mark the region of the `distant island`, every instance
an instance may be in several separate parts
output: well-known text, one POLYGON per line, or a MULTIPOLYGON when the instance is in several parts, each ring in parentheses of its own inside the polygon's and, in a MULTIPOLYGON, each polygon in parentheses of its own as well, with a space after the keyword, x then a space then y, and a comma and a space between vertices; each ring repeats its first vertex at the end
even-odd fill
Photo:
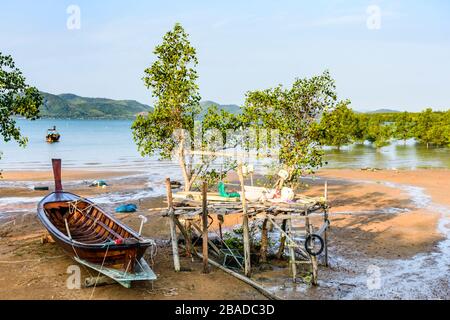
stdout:
POLYGON ((44 102, 40 109, 40 115, 44 118, 57 118, 80 119, 132 119, 139 113, 152 111, 152 107, 133 100, 115 100, 103 98, 91 98, 83 97, 73 94, 63 94, 57 95, 41 92, 44 98, 44 102))
MULTIPOLYGON (((39 111, 42 118, 88 119, 133 119, 139 114, 150 112, 154 109, 150 106, 133 100, 116 100, 105 98, 96 98, 84 97, 69 93, 56 95, 44 92, 41 92, 44 98, 44 103, 39 111)), ((221 104, 209 100, 205 100, 200 103, 202 110, 198 117, 202 119, 210 106, 216 106, 219 111, 224 110, 234 114, 241 113, 241 108, 235 104, 221 104)), ((398 110, 386 109, 380 109, 373 111, 362 111, 356 113, 398 113, 398 110)))
POLYGON ((378 110, 366 112, 369 113, 397 113, 401 112, 401 111, 390 109, 378 109, 378 110))
MULTIPOLYGON (((88 119, 133 119, 139 114, 149 112, 153 110, 151 106, 140 103, 134 100, 116 100, 104 98, 94 98, 84 97, 73 94, 62 94, 56 95, 44 92, 41 92, 44 98, 44 102, 40 109, 41 118, 88 119)), ((229 112, 236 113, 240 113, 240 106, 231 104, 229 105, 222 105, 212 101, 203 101, 200 103, 202 110, 199 116, 201 119, 206 113, 208 108, 213 105, 217 106, 218 110, 224 109, 229 112)))

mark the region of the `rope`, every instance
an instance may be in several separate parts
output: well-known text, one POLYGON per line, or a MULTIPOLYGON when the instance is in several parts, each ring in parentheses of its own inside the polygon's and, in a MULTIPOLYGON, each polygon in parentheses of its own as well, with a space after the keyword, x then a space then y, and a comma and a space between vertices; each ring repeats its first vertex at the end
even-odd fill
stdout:
MULTIPOLYGON (((99 271, 97 277, 92 291, 90 296, 90 300, 91 300, 94 294, 96 286, 98 282, 99 276, 100 278, 101 271, 99 271)), ((106 250, 105 255, 102 262, 100 269, 101 270, 102 270, 104 265, 109 248, 109 245, 106 250)))

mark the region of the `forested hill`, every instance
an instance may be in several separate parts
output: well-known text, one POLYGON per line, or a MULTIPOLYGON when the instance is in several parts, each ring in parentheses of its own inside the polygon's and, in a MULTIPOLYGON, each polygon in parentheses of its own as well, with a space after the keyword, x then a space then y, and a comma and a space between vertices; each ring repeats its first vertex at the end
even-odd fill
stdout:
POLYGON ((142 104, 133 100, 115 100, 103 98, 91 98, 83 97, 72 94, 65 94, 55 95, 43 92, 41 92, 44 98, 44 103, 41 107, 40 112, 41 117, 56 118, 83 119, 122 119, 133 118, 138 114, 142 112, 147 112, 153 109, 150 106, 142 104))
POLYGON ((203 118, 206 114, 208 110, 208 108, 212 106, 216 106, 219 111, 222 110, 226 111, 233 114, 237 114, 241 113, 241 108, 237 105, 234 104, 222 105, 212 101, 202 101, 200 104, 202 110, 199 116, 199 118, 203 118))
MULTIPOLYGON (((44 98, 44 103, 40 110, 41 117, 46 118, 92 119, 134 119, 137 114, 151 111, 152 107, 133 100, 115 100, 103 98, 93 98, 83 97, 73 94, 63 94, 57 95, 41 92, 44 98)), ((220 111, 222 109, 231 113, 237 113, 241 112, 239 106, 235 105, 222 105, 212 101, 203 101, 200 103, 202 110, 198 118, 203 118, 210 106, 216 106, 220 111)))

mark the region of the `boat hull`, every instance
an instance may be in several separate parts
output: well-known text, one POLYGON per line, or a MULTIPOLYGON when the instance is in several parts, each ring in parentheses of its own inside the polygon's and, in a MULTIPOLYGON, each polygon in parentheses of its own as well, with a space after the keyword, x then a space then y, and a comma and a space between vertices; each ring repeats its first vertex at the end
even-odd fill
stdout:
POLYGON ((39 219, 56 243, 60 246, 71 256, 96 264, 129 272, 133 272, 136 262, 141 259, 148 247, 152 245, 152 241, 146 240, 111 215, 105 212, 93 203, 74 194, 66 192, 54 192, 45 197, 38 205, 37 212, 39 219))

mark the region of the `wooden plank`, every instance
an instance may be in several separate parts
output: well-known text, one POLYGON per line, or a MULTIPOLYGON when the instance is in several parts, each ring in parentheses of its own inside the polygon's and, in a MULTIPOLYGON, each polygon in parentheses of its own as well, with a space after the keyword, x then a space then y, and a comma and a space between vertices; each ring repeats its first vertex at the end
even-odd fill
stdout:
MULTIPOLYGON (((190 196, 194 200, 196 200, 201 201, 202 197, 202 193, 200 192, 178 192, 173 195, 175 199, 189 199, 190 196)), ((220 196, 218 193, 207 193, 208 199, 210 201, 234 202, 240 202, 239 198, 229 198, 220 196)))
POLYGON ((206 181, 203 181, 202 186, 202 220, 203 228, 202 232, 203 244, 202 242, 203 248, 203 272, 205 273, 209 273, 208 262, 208 222, 207 193, 207 185, 206 181))
POLYGON ((52 164, 54 177, 55 187, 55 192, 61 192, 63 191, 61 179, 61 159, 52 159, 52 164))
MULTIPOLYGON (((217 254, 220 255, 220 250, 214 243, 213 241, 208 238, 208 243, 217 254)), ((201 229, 195 222, 191 222, 191 224, 194 228, 195 229, 202 235, 203 235, 202 227, 201 229)))
MULTIPOLYGON (((296 242, 291 241, 293 242, 289 245, 289 249, 290 263, 293 281, 294 283, 296 282, 297 274, 297 268, 296 263, 294 246, 292 245, 296 242)), ((287 227, 289 234, 291 234, 292 226, 292 220, 288 219, 287 222, 287 227)))
MULTIPOLYGON (((325 266, 328 267, 328 233, 327 231, 330 223, 329 221, 328 212, 328 208, 327 205, 325 209, 324 212, 324 222, 328 222, 328 226, 325 228, 324 235, 324 258, 325 266)), ((325 181, 324 193, 325 203, 327 204, 328 202, 328 181, 325 181)))
MULTIPOLYGON (((252 280, 251 279, 231 270, 208 258, 208 262, 212 265, 231 275, 244 282, 250 285, 256 289, 262 294, 268 298, 274 300, 280 300, 282 299, 273 294, 266 289, 261 285, 252 280)), ((201 258, 203 258, 203 256, 199 253, 195 253, 201 258)))
POLYGON ((238 174, 241 186, 241 199, 243 211, 243 231, 244 263, 244 272, 247 277, 251 277, 251 267, 250 244, 250 239, 247 209, 247 206, 245 194, 244 177, 242 171, 242 164, 238 168, 238 174))
POLYGON ((174 217, 173 203, 172 190, 170 180, 170 178, 166 178, 166 187, 168 207, 169 217, 169 223, 171 238, 172 248, 173 254, 174 268, 176 272, 179 272, 181 268, 180 267, 180 263, 178 247, 178 242, 176 230, 175 215, 174 217))
MULTIPOLYGON (((312 272, 311 284, 315 286, 318 284, 318 270, 317 257, 312 255, 308 255, 310 256, 312 272)), ((313 226, 310 222, 309 218, 305 220, 305 226, 307 233, 307 235, 310 235, 314 233, 313 226)))
MULTIPOLYGON (((285 231, 273 220, 268 216, 269 222, 270 220, 274 227, 280 231, 282 235, 284 235, 289 242, 296 247, 306 256, 308 256, 308 253, 291 238, 290 235, 288 235, 286 231, 285 231)), ((285 220, 288 221, 289 221, 289 219, 285 220)))
POLYGON ((181 222, 179 220, 177 216, 174 216, 174 220, 178 228, 182 234, 186 244, 186 254, 189 258, 190 257, 192 256, 191 252, 192 252, 191 238, 189 234, 183 226, 181 222))

